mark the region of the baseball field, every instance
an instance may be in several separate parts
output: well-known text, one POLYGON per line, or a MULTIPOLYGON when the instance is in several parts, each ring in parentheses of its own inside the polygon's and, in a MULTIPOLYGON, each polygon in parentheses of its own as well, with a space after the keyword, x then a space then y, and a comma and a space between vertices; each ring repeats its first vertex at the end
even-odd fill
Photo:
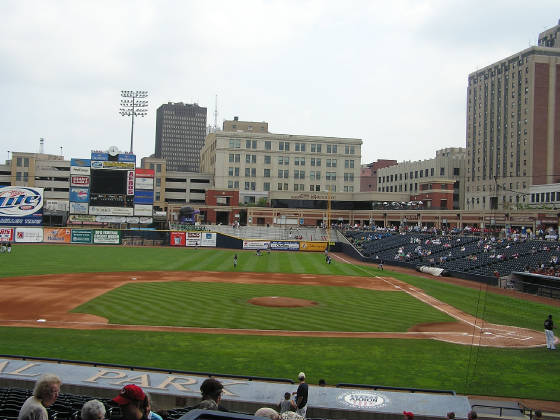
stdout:
POLYGON ((439 280, 357 264, 340 254, 327 265, 323 254, 275 252, 257 257, 253 251, 238 251, 239 265, 233 268, 233 250, 53 245, 15 245, 11 254, 0 254, 0 353, 232 374, 288 378, 303 370, 312 384, 323 378, 328 384, 349 383, 454 390, 459 393, 560 401, 558 353, 544 349, 543 318, 559 312, 554 302, 536 302, 519 295, 506 296, 485 287, 466 287, 439 280))

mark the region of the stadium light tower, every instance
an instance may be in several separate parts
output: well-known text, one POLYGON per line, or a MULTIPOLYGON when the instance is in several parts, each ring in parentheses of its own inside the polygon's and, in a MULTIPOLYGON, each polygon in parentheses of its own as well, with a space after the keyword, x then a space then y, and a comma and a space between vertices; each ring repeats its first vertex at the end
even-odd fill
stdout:
POLYGON ((123 116, 131 116, 131 132, 130 153, 133 153, 133 143, 134 121, 134 117, 137 116, 143 117, 147 115, 148 109, 148 101, 142 99, 148 97, 148 91, 129 91, 121 90, 121 107, 119 113, 123 116))

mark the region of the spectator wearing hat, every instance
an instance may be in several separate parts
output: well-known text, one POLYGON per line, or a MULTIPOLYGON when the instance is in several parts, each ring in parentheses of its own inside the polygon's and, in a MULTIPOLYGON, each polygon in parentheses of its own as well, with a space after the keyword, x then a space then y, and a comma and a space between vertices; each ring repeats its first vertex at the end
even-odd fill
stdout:
POLYGON ((81 420, 104 420, 105 418, 106 410, 104 404, 97 399, 93 399, 86 402, 83 406, 81 410, 81 420))
POLYGON ((46 408, 54 404, 60 392, 61 381, 59 377, 53 374, 46 373, 39 378, 35 384, 32 396, 25 401, 21 408, 18 416, 18 420, 48 420, 48 413, 46 408))
POLYGON ((413 420, 414 418, 414 414, 412 412, 408 411, 403 411, 403 415, 405 420, 413 420))
POLYGON ((148 400, 143 390, 138 385, 130 384, 123 387, 118 395, 112 401, 118 404, 122 413, 123 419, 132 420, 146 420, 148 413, 148 400))
POLYGON ((300 383, 296 392, 296 404, 297 408, 296 413, 304 417, 306 416, 307 405, 308 399, 308 385, 305 381, 306 377, 304 372, 300 372, 298 375, 298 379, 300 383))
POLYGON ((221 407, 220 408, 220 404, 223 391, 223 384, 215 378, 209 378, 204 380, 200 387, 200 389, 202 396, 202 400, 195 408, 210 410, 228 411, 221 407))

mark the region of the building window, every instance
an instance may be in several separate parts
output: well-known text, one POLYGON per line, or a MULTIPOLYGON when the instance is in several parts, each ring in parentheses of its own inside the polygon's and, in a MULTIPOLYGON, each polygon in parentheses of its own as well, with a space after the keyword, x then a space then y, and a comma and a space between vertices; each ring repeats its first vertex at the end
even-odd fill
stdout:
POLYGON ((289 142, 279 142, 279 150, 282 151, 288 151, 290 150, 289 146, 289 142))
POLYGON ((306 148, 306 147, 305 143, 295 143, 295 151, 298 151, 305 152, 306 148))
POLYGON ((270 183, 268 182, 264 182, 263 186, 263 190, 266 191, 270 191, 270 183))
POLYGON ((328 181, 332 181, 336 180, 336 172, 326 172, 326 180, 328 181))
POLYGON ((311 144, 311 152, 314 153, 321 153, 321 144, 311 144))
POLYGON ((264 158, 264 164, 271 164, 271 156, 269 155, 265 155, 264 158))
POLYGON ((264 169, 264 177, 266 178, 270 178, 270 169, 264 169))
POLYGON ((337 152, 337 146, 336 144, 330 145, 332 144, 327 144, 327 148, 326 153, 332 154, 336 154, 337 152))
POLYGON ((460 174, 460 168, 453 168, 453 175, 455 176, 459 176, 460 174))
POLYGON ((239 149, 241 146, 240 147, 241 141, 238 139, 230 139, 229 142, 229 148, 239 149))
POLYGON ((446 175, 445 174, 445 169, 446 168, 442 167, 440 169, 440 176, 446 175))
POLYGON ((271 141, 266 141, 264 142, 265 146, 265 150, 271 150, 271 141))

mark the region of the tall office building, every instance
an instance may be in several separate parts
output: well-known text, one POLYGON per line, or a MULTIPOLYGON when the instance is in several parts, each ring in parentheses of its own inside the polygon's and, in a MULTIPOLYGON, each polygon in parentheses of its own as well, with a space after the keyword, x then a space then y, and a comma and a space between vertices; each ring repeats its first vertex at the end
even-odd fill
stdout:
POLYGON ((155 157, 166 160, 167 170, 175 171, 198 172, 200 167, 200 152, 204 144, 206 129, 207 109, 196 104, 172 103, 170 102, 161 106, 157 109, 155 151, 155 157))
POLYGON ((496 209, 503 210, 523 208, 529 205, 529 192, 532 185, 554 184, 560 182, 560 41, 557 36, 560 32, 560 24, 539 35, 538 46, 531 47, 470 74, 468 78, 466 144, 467 151, 466 174, 465 209, 488 210, 496 209))

